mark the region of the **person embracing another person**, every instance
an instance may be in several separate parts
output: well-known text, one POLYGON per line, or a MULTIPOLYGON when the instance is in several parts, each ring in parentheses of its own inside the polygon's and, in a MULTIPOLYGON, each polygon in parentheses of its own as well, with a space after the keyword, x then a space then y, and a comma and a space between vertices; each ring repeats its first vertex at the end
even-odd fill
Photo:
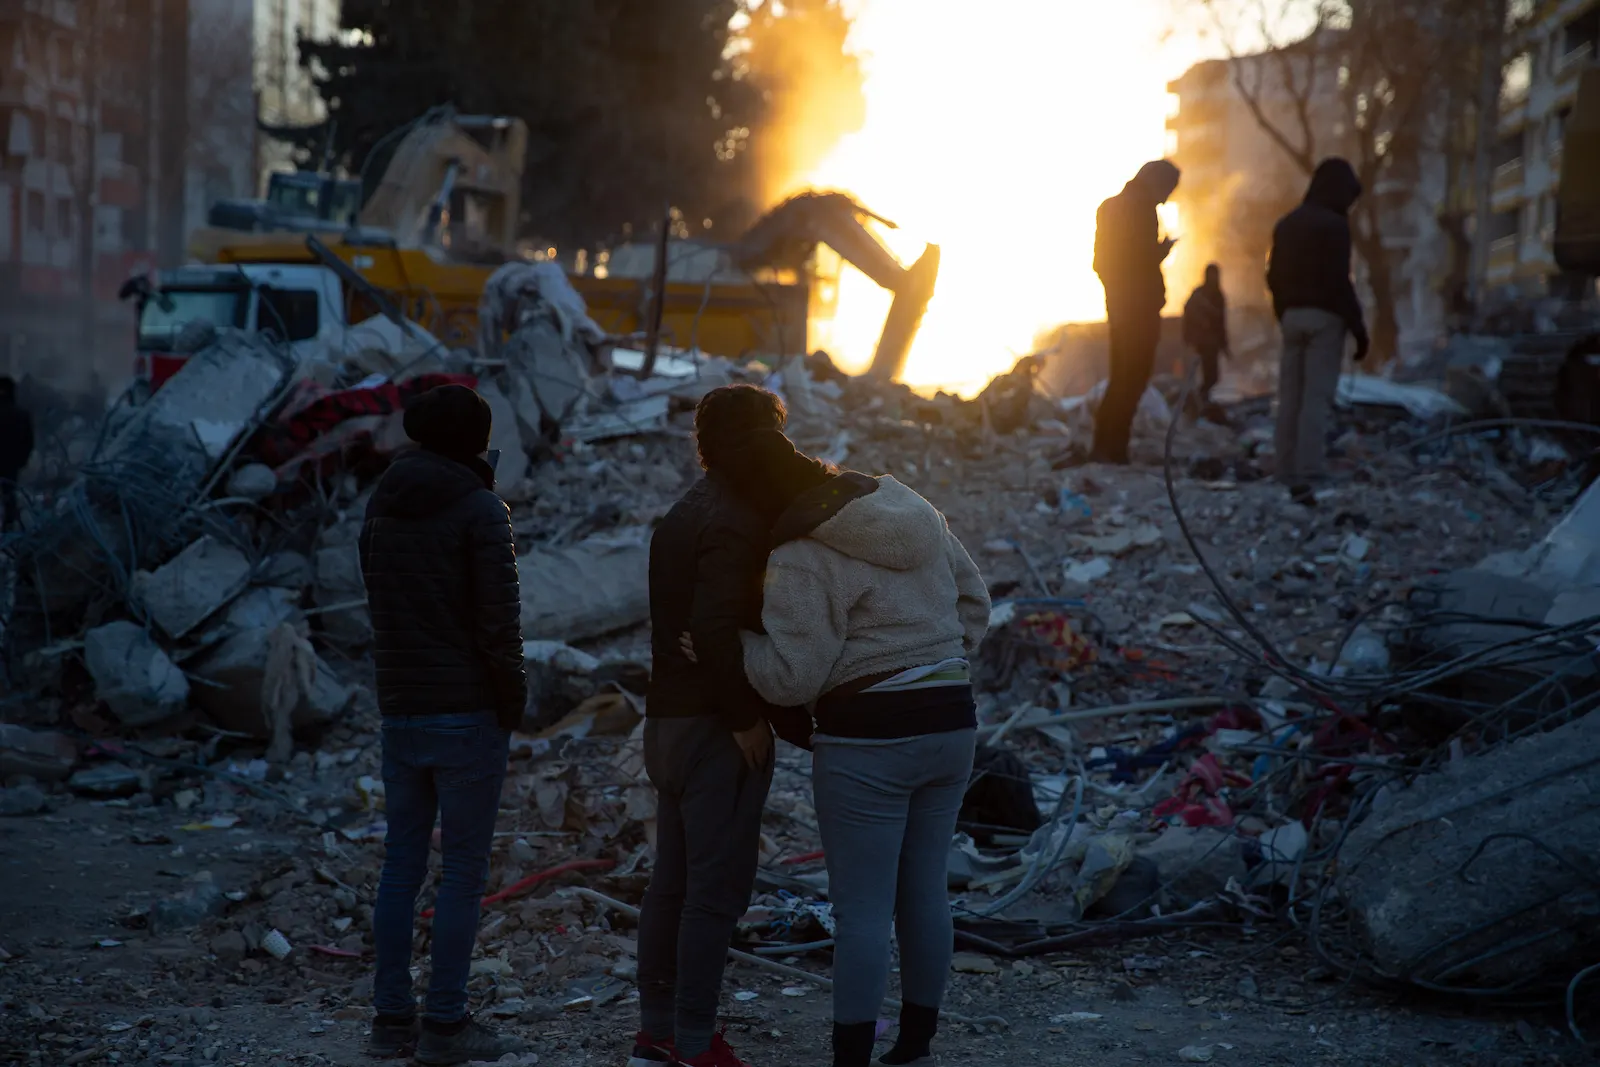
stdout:
MULTIPOLYGON (((929 1061, 955 944, 945 874, 948 852, 974 761, 976 718, 968 661, 987 631, 991 601, 979 570, 934 505, 893 478, 836 470, 798 452, 778 427, 753 429, 703 454, 709 473, 771 520, 760 624, 741 633, 743 668, 756 693, 774 708, 811 707, 815 722, 813 783, 835 921, 833 1057, 834 1067, 866 1067, 872 1060, 876 1023, 889 980, 891 930, 899 935, 903 1005, 896 1044, 877 1061, 890 1067, 929 1061)), ((690 656, 706 658, 700 633, 684 643, 690 656)))

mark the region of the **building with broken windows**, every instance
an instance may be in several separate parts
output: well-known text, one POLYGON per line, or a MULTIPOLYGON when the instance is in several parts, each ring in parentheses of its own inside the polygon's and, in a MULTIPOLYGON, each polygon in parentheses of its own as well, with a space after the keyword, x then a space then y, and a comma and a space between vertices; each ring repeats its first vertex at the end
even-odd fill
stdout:
POLYGON ((1486 284, 1492 288, 1509 288, 1527 296, 1575 296, 1580 285, 1560 274, 1552 253, 1558 180, 1560 176, 1564 125, 1576 95, 1580 71, 1596 61, 1600 40, 1600 0, 1562 0, 1528 6, 1526 21, 1512 36, 1501 84, 1497 135, 1493 150, 1486 253, 1480 258, 1486 284))
POLYGON ((255 196, 259 174, 254 67, 261 29, 252 0, 13 0, 0 6, 0 272, 0 372, 73 391, 120 388, 132 368, 132 312, 117 300, 118 289, 131 274, 183 261, 187 236, 218 198, 255 196))

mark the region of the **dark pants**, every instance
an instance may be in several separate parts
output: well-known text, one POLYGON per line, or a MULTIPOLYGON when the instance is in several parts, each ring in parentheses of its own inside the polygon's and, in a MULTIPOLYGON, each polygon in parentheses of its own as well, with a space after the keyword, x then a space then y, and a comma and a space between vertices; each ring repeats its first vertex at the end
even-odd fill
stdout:
POLYGON ((0 531, 9 531, 15 529, 20 523, 20 512, 18 502, 17 483, 14 476, 0 475, 0 531))
POLYGON ((771 783, 772 765, 752 772, 726 726, 712 717, 647 719, 644 737, 645 766, 658 792, 656 865, 643 903, 638 932, 638 964, 642 1030, 656 1040, 676 1040, 679 1055, 689 1059, 707 1049, 715 1026, 726 955, 738 920, 748 908, 757 864, 762 812, 771 783))
POLYGON ((1109 343, 1109 377, 1106 389, 1096 412, 1093 457, 1101 462, 1128 463, 1132 423, 1140 401, 1149 384, 1160 334, 1160 308, 1116 299, 1108 292, 1107 303, 1109 343))
POLYGON ((428 1019, 449 1024, 466 1015, 469 968, 476 937, 501 789, 506 773, 510 736, 488 713, 384 718, 383 727, 383 773, 387 821, 386 852, 373 919, 376 960, 374 1007, 381 1016, 410 1016, 416 1009, 410 970, 416 900, 428 869, 432 833, 437 815, 441 829, 443 866, 432 925, 432 965, 424 1012, 428 1019))
POLYGON ((1202 375, 1199 396, 1202 403, 1209 403, 1212 391, 1218 382, 1220 374, 1220 350, 1214 348, 1206 347, 1197 350, 1200 359, 1202 375))

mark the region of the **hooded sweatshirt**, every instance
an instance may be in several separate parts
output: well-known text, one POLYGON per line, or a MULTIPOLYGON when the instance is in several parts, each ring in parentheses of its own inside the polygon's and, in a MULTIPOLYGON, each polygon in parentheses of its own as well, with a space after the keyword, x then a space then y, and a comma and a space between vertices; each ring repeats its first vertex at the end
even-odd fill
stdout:
POLYGON ((987 629, 991 601, 979 571, 942 516, 927 500, 894 479, 847 472, 798 497, 774 527, 761 615, 766 634, 743 633, 745 670, 753 686, 764 699, 781 707, 815 703, 818 733, 844 736, 893 737, 939 732, 974 725, 970 684, 873 693, 870 688, 908 670, 966 658, 977 649, 987 629))
POLYGON ((1348 161, 1332 157, 1317 165, 1302 205, 1281 219, 1275 227, 1266 280, 1279 318, 1290 308, 1315 308, 1340 316, 1353 336, 1364 341, 1368 333, 1350 274, 1352 246, 1348 212, 1362 193, 1362 185, 1348 161))
POLYGON ((1158 314, 1165 303, 1165 289, 1161 266, 1170 248, 1162 246, 1156 207, 1170 196, 1179 181, 1179 169, 1165 160, 1147 162, 1121 192, 1103 202, 1097 212, 1093 268, 1106 289, 1108 310, 1158 314))
POLYGON ((369 503, 359 545, 373 628, 378 706, 384 716, 423 714, 494 712, 503 729, 520 726, 527 698, 520 623, 521 603, 513 534, 507 507, 492 490, 493 472, 482 459, 456 460, 422 448, 401 453, 379 481, 369 503))

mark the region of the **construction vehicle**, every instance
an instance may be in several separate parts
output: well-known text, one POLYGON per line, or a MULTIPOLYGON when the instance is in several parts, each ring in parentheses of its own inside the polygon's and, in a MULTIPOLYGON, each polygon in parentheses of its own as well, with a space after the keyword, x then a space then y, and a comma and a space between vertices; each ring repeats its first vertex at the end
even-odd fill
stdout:
MULTIPOLYGON (((348 321, 377 312, 372 291, 447 345, 470 345, 478 334, 478 308, 487 279, 497 266, 515 257, 527 128, 519 119, 459 115, 441 107, 397 132, 399 141, 352 226, 337 206, 359 182, 314 175, 280 182, 276 208, 234 206, 213 212, 212 225, 190 236, 190 258, 209 264, 261 268, 273 265, 327 267, 345 278, 348 321), (294 197, 312 181, 320 181, 315 199, 294 197)), ((899 373, 929 302, 939 270, 939 248, 931 244, 912 267, 903 267, 868 228, 868 222, 893 225, 840 193, 804 193, 783 202, 731 245, 676 242, 673 257, 693 245, 709 253, 709 267, 690 277, 656 277, 653 273, 578 273, 571 278, 597 324, 613 335, 646 334, 659 318, 657 337, 668 344, 731 358, 759 355, 780 358, 808 352, 810 321, 831 315, 839 279, 817 247, 824 244, 896 295, 873 361, 873 372, 888 378, 899 373)))
POLYGON ((360 179, 341 179, 327 174, 310 171, 276 172, 270 175, 266 198, 262 200, 222 199, 211 206, 208 216, 209 227, 232 231, 255 232, 341 230, 358 220, 362 204, 360 179))
POLYGON ((513 117, 457 115, 451 107, 439 107, 391 134, 372 149, 371 158, 382 158, 391 139, 399 138, 368 195, 364 178, 340 179, 326 173, 305 171, 271 176, 266 201, 219 201, 210 212, 208 225, 189 236, 189 256, 201 262, 221 262, 221 250, 258 246, 271 250, 282 245, 287 235, 314 231, 325 238, 348 231, 380 230, 388 242, 401 249, 433 249, 452 259, 482 263, 499 262, 512 255, 520 208, 520 191, 528 138, 527 124, 513 117))

